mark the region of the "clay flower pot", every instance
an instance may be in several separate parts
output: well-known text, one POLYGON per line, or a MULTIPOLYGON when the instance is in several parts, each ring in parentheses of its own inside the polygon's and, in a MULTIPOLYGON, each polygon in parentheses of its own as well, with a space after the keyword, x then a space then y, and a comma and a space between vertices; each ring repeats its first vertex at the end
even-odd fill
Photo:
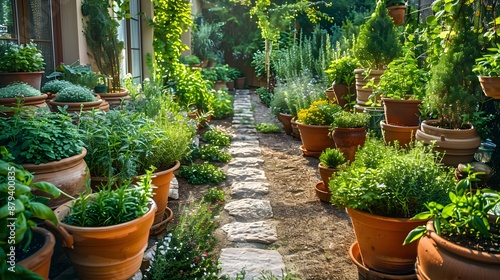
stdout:
POLYGON ((100 97, 98 100, 89 102, 59 102, 52 100, 49 101, 49 106, 52 112, 59 112, 58 106, 59 107, 69 106, 65 109, 69 113, 78 113, 81 111, 90 111, 94 109, 97 109, 107 111, 109 110, 109 105, 106 101, 104 104, 108 104, 103 106, 103 102, 104 102, 100 97))
POLYGON ((349 88, 346 84, 333 84, 332 88, 335 100, 343 109, 346 105, 352 101, 348 98, 348 96, 352 96, 354 98, 356 91, 355 85, 351 85, 349 88))
POLYGON ((363 146, 366 140, 366 127, 359 127, 357 128, 335 128, 332 133, 332 137, 334 141, 336 148, 343 152, 344 156, 347 161, 353 162, 355 159, 355 154, 358 148, 363 146))
POLYGON ((320 152, 329 147, 334 149, 335 145, 333 140, 330 136, 329 126, 317 125, 308 125, 300 123, 297 123, 303 145, 305 150, 311 152, 320 152))
POLYGON ((418 242, 418 258, 416 268, 419 279, 497 279, 500 274, 500 254, 495 254, 483 252, 462 247, 447 240, 436 234, 432 220, 426 224, 427 232, 418 242))
POLYGON ((123 88, 118 92, 102 93, 101 92, 100 97, 110 105, 108 106, 114 107, 119 106, 123 101, 131 98, 127 89, 123 88))
POLYGON ((420 116, 419 106, 422 102, 422 100, 398 100, 387 98, 382 98, 385 114, 385 121, 387 124, 403 126, 419 126, 419 114, 420 116))
POLYGON ((287 135, 291 135, 292 133, 292 126, 291 121, 293 117, 293 116, 289 114, 279 113, 278 116, 278 120, 282 123, 284 130, 287 135))
MULTIPOLYGON (((31 107, 42 108, 47 106, 46 100, 48 96, 47 94, 42 94, 38 96, 27 97, 23 97, 22 106, 23 107, 31 107)), ((0 98, 0 106, 11 107, 15 108, 16 106, 17 108, 17 98, 0 98)), ((0 110, 0 116, 4 116, 11 117, 13 114, 13 110, 9 109, 5 110, 5 108, 2 110, 0 110)))
POLYGON ((384 72, 384 70, 371 70, 369 77, 364 75, 365 69, 354 69, 355 79, 355 87, 357 95, 356 101, 358 105, 366 106, 369 100, 369 96, 373 93, 373 88, 369 87, 365 88, 367 82, 374 78, 375 85, 380 81, 380 77, 384 72))
POLYGON ((481 85, 483 92, 485 95, 496 99, 500 99, 500 77, 479 76, 479 81, 481 85))
POLYGON ((333 174, 339 170, 340 169, 334 168, 330 168, 325 166, 321 163, 319 163, 318 166, 318 170, 321 178, 323 182, 325 187, 328 188, 329 184, 330 178, 333 174))
POLYGON ((32 229, 34 236, 33 241, 41 243, 41 248, 34 253, 28 257, 18 262, 18 265, 28 269, 36 273, 45 279, 49 279, 49 273, 51 262, 51 258, 53 254, 54 250, 55 242, 55 238, 53 234, 49 231, 43 228, 37 227, 32 229))
POLYGON ((411 142, 415 140, 415 136, 419 126, 401 126, 397 125, 387 124, 386 121, 381 121, 380 126, 382 130, 382 134, 385 144, 388 145, 393 143, 396 141, 398 142, 399 146, 404 147, 408 145, 411 142))
POLYGON ((153 173, 152 184, 157 187, 153 189, 153 194, 154 192, 153 199, 157 206, 157 211, 156 209, 153 225, 156 225, 164 220, 164 214, 167 207, 169 194, 170 186, 171 181, 174 175, 173 172, 179 168, 181 162, 176 161, 175 165, 170 169, 153 173))
POLYGON ((42 71, 38 71, 36 72, 4 72, 0 73, 0 87, 4 87, 13 82, 24 82, 30 85, 35 88, 35 89, 40 90, 42 78, 44 73, 46 72, 42 71))
POLYGON ((389 16, 393 18, 394 24, 395 26, 403 24, 405 20, 406 6, 404 5, 399 5, 397 6, 391 6, 387 8, 389 16))

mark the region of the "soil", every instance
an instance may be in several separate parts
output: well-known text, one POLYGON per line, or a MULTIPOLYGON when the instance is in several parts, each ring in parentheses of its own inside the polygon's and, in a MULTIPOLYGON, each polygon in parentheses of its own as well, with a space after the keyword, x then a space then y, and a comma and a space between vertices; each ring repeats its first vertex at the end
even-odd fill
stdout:
MULTIPOLYGON (((269 194, 264 198, 269 200, 271 204, 277 229, 278 241, 266 248, 278 250, 283 257, 287 270, 304 279, 359 279, 357 268, 351 261, 349 257, 349 248, 355 241, 353 230, 349 218, 344 209, 337 208, 328 203, 320 201, 316 195, 315 190, 316 183, 321 182, 317 168, 319 162, 317 158, 303 156, 302 152, 299 148, 301 144, 301 140, 288 135, 283 131, 279 133, 267 134, 259 133, 261 152, 264 160, 263 169, 270 184, 269 194)), ((275 116, 271 114, 270 109, 261 103, 258 95, 251 95, 256 124, 265 122, 281 125, 275 116)), ((190 186, 183 178, 178 178, 180 200, 186 199, 191 192, 196 197, 200 197, 209 186, 190 186)), ((231 119, 211 120, 211 125, 230 127, 231 119)), ((225 240, 224 233, 220 233, 221 248, 236 246, 225 240)), ((169 200, 169 207, 176 212, 178 201, 169 200)), ((226 200, 230 202, 229 185, 222 185, 226 193, 226 200)), ((223 212, 222 217, 224 224, 232 219, 223 212)))

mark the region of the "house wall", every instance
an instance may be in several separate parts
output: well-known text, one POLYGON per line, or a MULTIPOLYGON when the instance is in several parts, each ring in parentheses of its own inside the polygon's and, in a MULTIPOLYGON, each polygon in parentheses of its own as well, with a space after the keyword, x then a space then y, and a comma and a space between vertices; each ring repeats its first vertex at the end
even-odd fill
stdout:
POLYGON ((63 53, 63 62, 66 64, 70 64, 78 60, 79 60, 81 64, 89 64, 90 62, 87 52, 87 47, 85 38, 82 31, 82 16, 80 10, 81 4, 81 0, 68 0, 60 2, 61 11, 61 29, 63 53))
POLYGON ((143 76, 144 78, 149 77, 151 73, 149 71, 146 63, 148 53, 154 60, 154 52, 153 45, 154 31, 152 27, 146 22, 145 18, 153 18, 154 14, 154 9, 152 1, 147 0, 147 1, 142 0, 140 9, 145 13, 145 17, 142 17, 141 30, 142 36, 141 40, 142 46, 142 60, 143 76))

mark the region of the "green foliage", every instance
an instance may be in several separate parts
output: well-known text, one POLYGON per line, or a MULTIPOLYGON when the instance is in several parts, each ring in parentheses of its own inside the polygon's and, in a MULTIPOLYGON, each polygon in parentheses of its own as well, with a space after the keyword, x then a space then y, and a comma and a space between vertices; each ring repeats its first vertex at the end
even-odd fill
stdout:
POLYGON ((331 128, 353 128, 367 126, 368 120, 370 119, 370 115, 365 113, 353 112, 341 111, 340 113, 336 114, 333 121, 331 125, 331 128))
POLYGON ((24 45, 20 45, 13 43, 9 43, 0 45, 0 72, 32 72, 43 71, 45 66, 44 58, 43 58, 41 50, 38 49, 34 43, 29 43, 24 45))
POLYGON ((192 50, 195 55, 201 58, 217 58, 217 52, 223 36, 221 28, 225 24, 222 22, 208 22, 200 18, 200 23, 194 25, 191 32, 192 38, 192 50))
MULTIPOLYGON (((283 83, 278 83, 276 88, 275 89, 270 102, 269 105, 270 108, 272 113, 276 116, 280 113, 287 114, 291 114, 291 110, 289 109, 287 101, 288 99, 288 92, 285 87, 283 83)), ((256 91, 261 89, 260 88, 255 91, 258 92, 256 91)), ((267 92, 267 89, 264 90, 267 92)))
POLYGON ((354 75, 354 71, 357 67, 357 62, 356 58, 349 56, 344 56, 339 58, 332 60, 325 72, 328 78, 329 83, 342 84, 351 85, 353 80, 352 78, 354 75))
POLYGON ((488 52, 484 54, 480 57, 476 59, 476 64, 473 70, 473 72, 479 75, 484 76, 500 76, 500 44, 497 44, 496 47, 488 48, 488 52))
POLYGON ((219 91, 215 92, 214 97, 211 101, 210 106, 212 109, 212 116, 216 119, 221 119, 230 116, 234 114, 233 101, 234 103, 234 97, 224 90, 217 90, 219 91))
POLYGON ((230 161, 232 157, 231 156, 231 155, 219 147, 214 145, 203 145, 198 148, 194 149, 191 154, 192 159, 198 158, 211 162, 219 162, 226 163, 230 161))
POLYGON ((169 279, 175 280, 188 279, 218 279, 219 267, 218 268, 217 256, 214 249, 217 244, 217 239, 214 233, 220 223, 216 217, 219 213, 219 208, 215 207, 210 203, 196 202, 190 197, 187 201, 181 203, 180 215, 173 228, 167 229, 167 233, 164 238, 158 241, 154 257, 144 275, 144 279, 152 279, 156 280, 169 279))
POLYGON ((88 102, 95 101, 98 99, 94 96, 94 92, 90 89, 89 88, 77 85, 71 85, 64 88, 59 91, 54 99, 54 101, 61 102, 88 102))
POLYGON ((319 159, 320 163, 324 166, 330 168, 338 168, 338 167, 346 162, 346 160, 343 155, 343 154, 340 150, 332 148, 327 148, 321 152, 319 159))
POLYGON ((46 82, 41 88, 41 92, 45 93, 49 93, 56 94, 63 89, 69 86, 74 85, 70 82, 65 80, 53 80, 46 82))
POLYGON ((118 39, 118 32, 119 22, 111 16, 109 10, 112 7, 108 1, 94 0, 84 0, 81 7, 82 15, 87 18, 84 21, 83 33, 86 39, 87 45, 93 57, 97 67, 101 73, 107 76, 111 79, 111 91, 117 91, 120 87, 120 65, 122 58, 122 52, 125 46, 123 42, 118 39))
POLYGON ((203 202, 205 202, 213 204, 217 204, 222 202, 225 201, 225 193, 223 190, 219 189, 216 187, 210 187, 206 192, 203 197, 203 202))
POLYGON ((267 90, 268 89, 264 87, 260 87, 256 89, 255 92, 259 97, 262 102, 267 106, 271 106, 271 103, 273 98, 273 94, 267 90))
POLYGON ((46 77, 49 79, 58 79, 70 82, 70 83, 83 86, 90 88, 94 88, 97 84, 103 84, 105 75, 99 74, 91 70, 90 64, 86 65, 80 65, 79 60, 69 65, 62 63, 58 66, 57 70, 46 77))
POLYGON ((217 78, 218 81, 223 81, 227 82, 231 80, 229 76, 231 71, 228 65, 226 64, 222 65, 218 64, 212 69, 215 71, 217 78))
MULTIPOLYGON (((444 206, 441 201, 433 201, 429 200, 425 202, 426 211, 415 215, 412 219, 433 219, 434 227, 437 234, 449 238, 455 236, 465 236, 474 240, 482 244, 481 239, 497 240, 500 239, 500 234, 494 232, 490 232, 491 227, 490 222, 491 211, 500 203, 500 198, 499 193, 493 190, 485 189, 480 189, 474 190, 472 182, 480 180, 475 178, 479 173, 472 173, 467 177, 459 181, 454 188, 449 190, 448 195, 451 202, 444 206)), ((420 226, 410 232, 406 238, 403 244, 407 244, 417 240, 427 232, 426 227, 420 226)), ((494 251, 489 253, 498 253, 498 248, 494 251)), ((482 246, 477 246, 481 248, 487 248, 482 246)), ((473 249, 479 250, 475 246, 473 249)), ((468 167, 470 173, 470 164, 468 167)), ((494 223, 498 223, 497 219, 494 223)))
POLYGON ((54 114, 44 111, 35 112, 27 111, 26 113, 22 112, 16 114, 10 118, 0 118, 0 146, 5 146, 14 157, 14 161, 18 164, 31 163, 38 164, 61 160, 82 153, 83 142, 82 142, 77 129, 72 123, 70 117, 62 114, 54 114))
POLYGON ((184 165, 179 168, 178 175, 179 177, 187 179, 189 184, 198 185, 203 184, 207 184, 214 185, 223 182, 226 178, 226 176, 219 167, 213 165, 209 163, 202 163, 200 164, 194 163, 187 166, 184 165))
POLYGON ((334 121, 338 113, 342 111, 342 108, 338 104, 326 99, 320 99, 313 102, 309 107, 305 109, 301 109, 298 113, 297 121, 303 124, 312 125, 331 125, 334 121))
POLYGON ((50 195, 55 198, 59 197, 61 192, 57 187, 50 183, 46 182, 33 182, 34 176, 20 165, 13 162, 13 159, 5 147, 0 146, 0 264, 0 275, 2 279, 42 279, 37 274, 21 267, 14 262, 14 265, 10 264, 12 259, 6 254, 17 256, 16 253, 27 250, 33 238, 33 233, 32 228, 37 226, 37 219, 48 220, 57 225, 58 221, 53 211, 45 204, 50 199, 47 197, 33 195, 32 190, 38 190, 50 195), (13 266, 15 273, 9 269, 13 266), (8 257, 9 259, 9 265, 7 262, 8 257))
POLYGON ((186 108, 194 107, 199 110, 203 111, 207 111, 211 108, 207 107, 210 103, 213 96, 209 91, 208 83, 202 76, 202 72, 198 70, 193 70, 179 63, 177 63, 174 69, 172 80, 166 85, 171 87, 176 100, 181 107, 186 108))
POLYGON ((97 227, 117 225, 139 218, 148 212, 150 208, 152 200, 152 186, 151 181, 152 171, 148 171, 135 186, 126 182, 113 190, 110 186, 105 187, 95 194, 80 194, 79 198, 73 201, 69 214, 65 216, 62 222, 69 225, 84 227, 97 227))
POLYGON ((213 145, 223 147, 227 147, 230 145, 231 141, 231 137, 227 132, 220 128, 216 127, 210 127, 210 129, 203 134, 201 138, 201 140, 207 143, 209 143, 213 145))
POLYGON ((392 19, 388 14, 385 4, 385 0, 378 0, 375 11, 369 19, 361 26, 359 35, 355 45, 354 52, 361 65, 366 68, 373 69, 382 69, 394 59, 398 56, 401 50, 401 45, 392 19))
POLYGON ((181 56, 180 60, 185 64, 190 65, 199 65, 201 61, 200 60, 196 55, 188 55, 186 56, 181 56))
POLYGON ((269 123, 261 123, 256 125, 256 130, 262 133, 277 133, 281 131, 281 128, 275 124, 269 123))
POLYGON ((26 97, 30 97, 37 96, 41 95, 41 92, 30 85, 26 83, 20 82, 14 82, 2 88, 0 88, 0 98, 7 98, 26 97))
POLYGON ((347 168, 339 172, 330 180, 329 187, 332 192, 331 202, 335 205, 342 207, 348 207, 377 215, 389 217, 411 217, 425 209, 424 202, 432 200, 443 203, 448 201, 447 192, 454 185, 453 171, 444 167, 439 163, 440 159, 432 150, 432 146, 427 146, 417 141, 411 149, 402 149, 396 146, 386 146, 380 141, 371 140, 366 142, 364 146, 357 152, 355 161, 347 168))

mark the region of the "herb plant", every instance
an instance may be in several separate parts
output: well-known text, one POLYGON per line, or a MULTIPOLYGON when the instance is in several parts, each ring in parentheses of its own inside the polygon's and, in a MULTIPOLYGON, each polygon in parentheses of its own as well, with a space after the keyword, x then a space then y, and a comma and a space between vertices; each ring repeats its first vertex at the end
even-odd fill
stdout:
POLYGON ((10 118, 0 118, 0 146, 5 146, 12 155, 18 164, 31 163, 38 164, 61 160, 82 153, 83 142, 82 142, 76 126, 73 125, 70 117, 62 114, 54 114, 44 111, 33 112, 27 111, 24 113, 19 113, 10 118))
POLYGON ((354 71, 357 67, 357 61, 354 57, 348 56, 343 56, 332 61, 328 67, 325 71, 328 78, 329 82, 337 84, 343 84, 350 85, 353 79, 349 77, 354 77, 354 71))
POLYGON ((319 157, 319 160, 322 165, 329 168, 338 168, 338 167, 346 162, 346 160, 343 155, 343 154, 340 150, 332 148, 326 148, 326 149, 322 151, 319 157))
POLYGON ((44 84, 41 88, 41 92, 45 93, 49 93, 56 94, 63 89, 74 84, 65 80, 51 80, 44 84))
POLYGON ((29 43, 24 45, 20 45, 13 43, 9 43, 0 45, 0 53, 2 54, 0 57, 0 72, 33 72, 42 71, 45 66, 44 58, 43 58, 41 50, 38 49, 34 43, 29 43))
POLYGON ((94 96, 94 92, 90 89, 89 88, 77 85, 73 85, 64 88, 59 91, 54 99, 54 101, 59 102, 90 102, 95 101, 98 99, 94 96))
POLYGON ((332 124, 338 113, 342 111, 342 108, 337 104, 325 99, 320 99, 313 102, 309 107, 305 109, 301 109, 298 113, 297 121, 303 124, 310 125, 324 125, 328 126, 332 124))
POLYGON ((192 150, 190 159, 193 160, 198 158, 211 162, 220 162, 225 163, 229 162, 232 158, 230 154, 224 151, 224 150, 217 146, 211 145, 202 145, 204 146, 197 147, 192 150))
POLYGON ((27 97, 40 96, 41 92, 30 85, 25 83, 19 82, 14 82, 2 88, 0 88, 0 98, 6 98, 27 97))
POLYGON ((226 176, 219 167, 213 165, 209 163, 202 163, 200 164, 195 163, 186 166, 184 165, 179 168, 178 175, 179 177, 187 179, 189 184, 198 185, 203 184, 207 184, 214 185, 223 182, 226 178, 226 176))
POLYGON ((256 89, 255 92, 259 97, 262 102, 267 106, 271 106, 271 103, 273 98, 273 94, 271 92, 270 93, 266 87, 260 87, 256 89))
POLYGON ((353 112, 342 111, 337 114, 336 114, 332 123, 331 126, 332 129, 337 128, 353 128, 362 127, 366 126, 370 117, 368 114, 363 113, 353 112))
POLYGON ((230 145, 231 141, 231 136, 225 131, 220 128, 216 127, 212 127, 204 133, 201 138, 202 141, 209 143, 213 145, 223 147, 227 147, 230 145))
POLYGON ((275 124, 269 123, 259 123, 261 124, 257 124, 256 127, 257 131, 261 132, 262 133, 277 133, 281 131, 281 128, 275 124))
POLYGON ((80 65, 79 60, 69 65, 62 63, 58 66, 58 71, 56 71, 47 76, 47 78, 52 79, 58 79, 63 81, 67 81, 73 84, 84 86, 89 88, 93 88, 100 83, 104 83, 103 82, 105 76, 97 73, 91 70, 90 64, 86 65, 80 65))
POLYGON ((496 77, 500 76, 500 44, 496 43, 498 44, 494 47, 488 48, 487 50, 488 52, 482 55, 482 57, 476 59, 476 64, 474 68, 473 67, 473 72, 479 75, 484 76, 496 77))
POLYGON ((211 101, 210 107, 212 108, 212 116, 216 119, 221 119, 225 117, 230 116, 234 114, 233 103, 234 99, 227 91, 223 90, 218 90, 218 91, 214 93, 214 97, 211 101))
POLYGON ((216 187, 210 187, 206 192, 203 197, 203 202, 205 202, 213 204, 213 205, 218 204, 224 202, 225 198, 225 192, 222 190, 216 187))

